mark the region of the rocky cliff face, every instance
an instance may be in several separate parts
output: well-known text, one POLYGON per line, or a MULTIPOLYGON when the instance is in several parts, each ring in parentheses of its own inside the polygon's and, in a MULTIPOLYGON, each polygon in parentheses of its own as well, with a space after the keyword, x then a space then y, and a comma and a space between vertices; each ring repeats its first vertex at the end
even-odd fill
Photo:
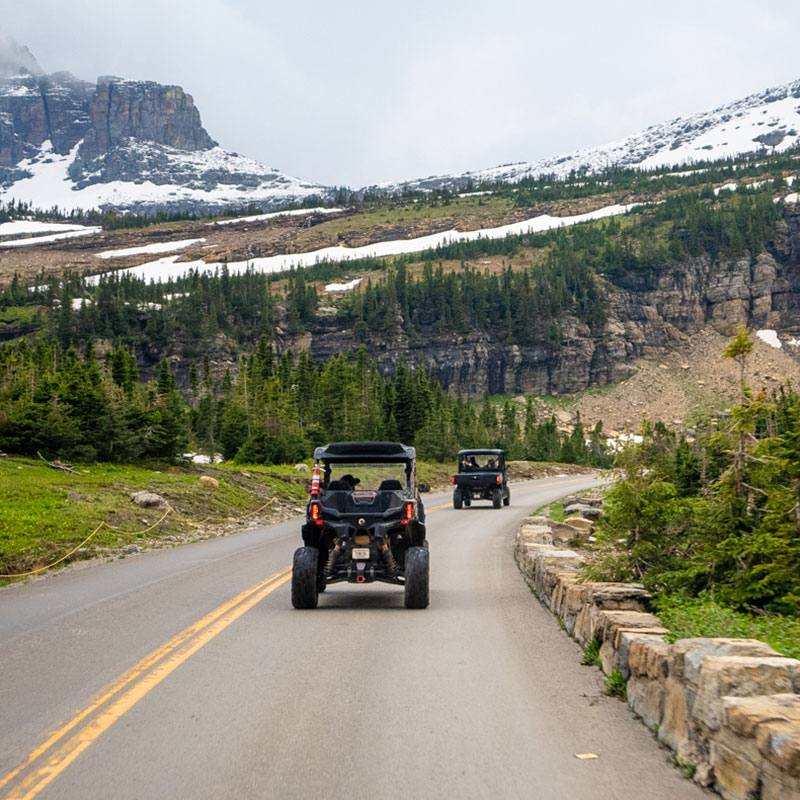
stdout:
POLYGON ((56 153, 67 154, 82 138, 90 126, 88 106, 93 86, 77 79, 68 73, 57 73, 51 76, 38 77, 31 75, 0 79, 0 167, 13 167, 25 158, 32 157, 46 140, 50 140, 56 153))
POLYGON ((0 201, 16 199, 44 209, 58 204, 62 209, 108 207, 149 212, 162 209, 206 212, 253 203, 269 208, 329 192, 324 186, 303 182, 220 148, 204 129, 192 97, 179 86, 102 76, 95 85, 79 80, 68 73, 45 74, 27 49, 0 37, 0 201), (14 184, 24 178, 32 178, 21 192, 14 184), (51 148, 42 147, 49 139, 51 148))
MULTIPOLYGON (((413 365, 421 361, 433 371, 443 387, 474 397, 508 393, 565 394, 630 378, 634 359, 659 356, 709 325, 725 337, 734 334, 738 323, 794 335, 800 332, 800 212, 787 209, 778 239, 769 251, 757 257, 711 263, 705 259, 692 260, 665 271, 643 273, 603 285, 608 301, 608 319, 602 327, 593 329, 569 314, 561 320, 562 346, 554 351, 543 344, 532 347, 507 346, 482 333, 472 336, 430 336, 411 341, 371 342, 366 345, 383 373, 393 373, 400 358, 413 365)), ((322 322, 313 332, 298 342, 285 341, 283 346, 309 348, 320 359, 349 348, 356 349, 362 344, 332 319, 322 322)))
POLYGON ((100 79, 89 100, 88 107, 89 124, 73 162, 69 168, 69 175, 80 188, 99 182, 149 180, 161 184, 186 180, 186 176, 169 169, 170 150, 189 152, 209 150, 217 146, 202 126, 199 112, 190 96, 180 86, 167 86, 152 82, 134 81, 105 77, 100 79))

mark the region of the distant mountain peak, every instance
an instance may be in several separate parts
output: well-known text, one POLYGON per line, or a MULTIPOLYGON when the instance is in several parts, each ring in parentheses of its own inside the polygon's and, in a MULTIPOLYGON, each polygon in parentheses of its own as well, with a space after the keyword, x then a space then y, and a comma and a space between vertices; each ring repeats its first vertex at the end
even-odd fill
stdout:
POLYGON ((551 175, 561 179, 572 174, 597 174, 609 167, 629 167, 647 169, 688 165, 694 162, 711 161, 758 151, 779 152, 800 145, 800 79, 791 83, 767 89, 710 110, 652 125, 639 133, 614 142, 532 162, 521 162, 457 174, 441 175, 404 182, 382 184, 379 188, 391 191, 406 187, 418 189, 461 188, 468 184, 478 184, 482 182, 516 182, 523 179, 551 175))
POLYGON ((0 33, 0 203, 14 199, 37 207, 134 209, 145 212, 164 210, 216 211, 228 207, 255 204, 268 209, 330 192, 328 187, 301 181, 220 148, 203 127, 194 99, 179 86, 103 75, 93 84, 81 81, 65 71, 46 76, 30 52, 7 35, 0 33))
POLYGON ((44 71, 28 48, 20 44, 8 33, 0 29, 0 77, 10 77, 28 74, 38 77, 44 76, 44 71))

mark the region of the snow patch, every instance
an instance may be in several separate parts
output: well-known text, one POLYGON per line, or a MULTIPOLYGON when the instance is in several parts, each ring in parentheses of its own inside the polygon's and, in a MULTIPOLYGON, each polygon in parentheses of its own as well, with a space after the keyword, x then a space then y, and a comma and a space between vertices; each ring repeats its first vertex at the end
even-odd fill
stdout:
MULTIPOLYGON (((332 246, 306 253, 277 255, 227 263, 228 273, 235 274, 250 270, 269 273, 280 272, 295 268, 301 268, 324 262, 338 262, 369 257, 381 257, 417 253, 461 241, 473 241, 483 239, 501 239, 507 236, 542 232, 579 223, 623 214, 640 204, 616 204, 575 216, 553 217, 547 214, 499 227, 462 232, 451 230, 411 239, 406 239, 378 242, 358 247, 332 246)), ((208 263, 202 260, 177 262, 178 256, 169 256, 137 266, 118 271, 149 281, 163 282, 179 278, 188 271, 211 272, 222 268, 222 262, 208 263)), ((86 279, 92 283, 97 283, 101 275, 86 279)))
POLYGON ((194 244, 207 241, 205 238, 197 238, 171 242, 157 243, 130 248, 106 251, 96 254, 97 258, 105 259, 118 258, 135 255, 144 254, 154 254, 168 252, 184 249, 194 244))
POLYGON ((325 286, 325 292, 341 292, 350 291, 363 281, 361 278, 357 278, 346 283, 332 283, 325 286))
POLYGON ((17 220, 13 221, 0 223, 0 236, 8 236, 24 234, 29 234, 69 232, 86 230, 87 226, 73 224, 42 222, 34 220, 17 220))
POLYGON ((228 225, 246 222, 258 222, 284 216, 299 216, 315 214, 330 214, 343 212, 345 209, 337 208, 329 208, 320 207, 308 209, 299 209, 273 212, 262 214, 231 219, 218 220, 206 224, 215 226, 220 225, 228 225))
MULTIPOLYGON (((166 205, 172 203, 198 202, 208 205, 247 205, 251 203, 287 203, 324 192, 324 187, 299 180, 267 168, 255 161, 228 152, 219 147, 203 151, 185 151, 158 146, 159 155, 167 154, 170 164, 183 173, 200 175, 218 173, 255 175, 260 182, 253 186, 218 184, 212 189, 197 188, 190 184, 158 184, 146 178, 140 182, 114 181, 92 184, 79 189, 67 172, 75 159, 82 140, 66 155, 56 154, 49 139, 41 146, 38 154, 19 163, 17 167, 32 176, 17 181, 8 188, 0 191, 0 201, 7 202, 13 199, 40 208, 58 207, 63 211, 109 207, 123 208, 137 205, 166 205)), ((130 146, 128 155, 134 157, 139 151, 144 161, 153 148, 147 143, 138 142, 130 146)))
POLYGON ((775 330, 767 329, 757 330, 756 335, 760 340, 774 348, 781 349, 782 345, 775 330))
POLYGON ((102 231, 102 227, 93 227, 75 231, 56 234, 40 236, 32 238, 12 240, 0 242, 0 248, 9 248, 31 246, 50 243, 62 240, 97 234, 102 231))

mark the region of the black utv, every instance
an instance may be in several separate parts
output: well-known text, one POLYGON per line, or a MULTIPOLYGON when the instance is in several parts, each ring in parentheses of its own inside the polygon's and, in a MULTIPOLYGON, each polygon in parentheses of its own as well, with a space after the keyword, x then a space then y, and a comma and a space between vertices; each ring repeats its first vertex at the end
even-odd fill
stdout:
POLYGON ((508 506, 510 502, 510 491, 508 485, 504 451, 499 449, 471 449, 458 451, 458 472, 452 476, 453 489, 453 508, 458 509, 471 506, 473 500, 491 500, 494 508, 499 508, 503 505, 508 506))
POLYGON ((306 521, 302 528, 303 546, 295 551, 292 578, 292 603, 295 608, 307 609, 317 607, 319 594, 330 584, 342 582, 365 584, 377 581, 404 587, 406 608, 425 609, 429 603, 429 553, 426 533, 424 509, 417 489, 415 449, 398 443, 386 442, 339 442, 316 449, 306 521))

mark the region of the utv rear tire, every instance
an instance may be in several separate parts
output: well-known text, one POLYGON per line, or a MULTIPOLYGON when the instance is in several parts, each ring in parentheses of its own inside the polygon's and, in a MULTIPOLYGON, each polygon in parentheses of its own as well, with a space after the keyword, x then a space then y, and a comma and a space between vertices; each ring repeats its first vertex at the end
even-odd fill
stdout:
POLYGON ((492 497, 493 507, 497 509, 501 508, 502 504, 502 490, 499 488, 495 488, 492 493, 492 497))
POLYGON ((503 499, 503 505, 505 506, 509 506, 510 504, 510 490, 507 490, 505 497, 503 499))
POLYGON ((427 547, 412 547, 407 550, 405 564, 405 593, 404 604, 407 609, 423 609, 429 606, 429 551, 427 547))
POLYGON ((459 510, 462 508, 462 497, 461 493, 459 489, 455 489, 453 493, 453 505, 454 509, 459 510))
POLYGON ((292 606, 297 609, 312 609, 317 607, 318 600, 317 567, 319 552, 315 547, 301 547, 296 550, 294 554, 291 587, 292 606))

